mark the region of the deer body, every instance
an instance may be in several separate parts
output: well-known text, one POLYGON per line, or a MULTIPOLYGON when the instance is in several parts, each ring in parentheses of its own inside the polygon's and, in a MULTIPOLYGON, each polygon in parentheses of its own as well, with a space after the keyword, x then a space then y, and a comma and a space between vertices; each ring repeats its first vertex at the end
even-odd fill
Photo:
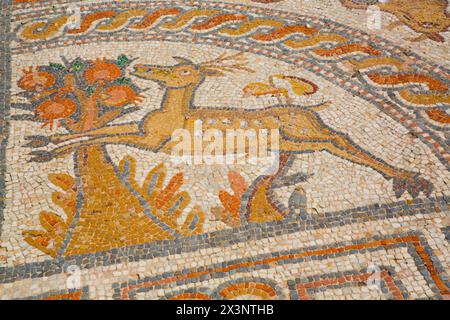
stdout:
MULTIPOLYGON (((394 179, 394 189, 397 187, 396 194, 401 194, 406 190, 415 196, 421 191, 427 194, 431 193, 431 184, 422 178, 418 178, 416 173, 398 169, 372 156, 356 145, 345 135, 335 131, 324 124, 316 112, 330 105, 326 103, 310 107, 303 107, 291 105, 280 106, 259 110, 201 109, 192 106, 193 97, 197 89, 208 76, 224 76, 219 68, 213 65, 203 64, 198 65, 186 59, 176 58, 179 64, 169 67, 146 65, 136 65, 133 75, 157 82, 166 89, 160 110, 150 112, 138 123, 114 125, 76 134, 54 135, 50 141, 55 144, 79 138, 89 138, 86 140, 73 142, 56 148, 48 154, 38 150, 38 161, 47 161, 55 157, 59 157, 71 152, 76 148, 94 145, 117 144, 124 144, 147 150, 170 152, 172 134, 178 129, 187 129, 194 136, 195 121, 202 120, 203 129, 215 129, 225 131, 229 129, 261 129, 280 129, 279 152, 295 153, 325 151, 358 164, 367 166, 382 174, 387 179, 394 179)), ((243 69, 243 65, 237 64, 236 69, 243 69)), ((229 71, 231 67, 224 67, 223 70, 229 71)), ((240 55, 233 55, 236 59, 240 55)))

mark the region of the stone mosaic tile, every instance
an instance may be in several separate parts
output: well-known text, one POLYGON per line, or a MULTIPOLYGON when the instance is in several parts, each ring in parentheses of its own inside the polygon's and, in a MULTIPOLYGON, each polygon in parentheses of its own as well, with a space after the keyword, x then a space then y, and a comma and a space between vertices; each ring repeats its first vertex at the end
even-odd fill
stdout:
POLYGON ((449 26, 448 1, 278 0, 217 1, 143 0, 124 1, 12 0, 1 1, 0 158, 0 299, 441 299, 449 297, 449 145, 449 26), (228 153, 229 141, 238 147, 228 153), (174 151, 187 152, 187 159, 174 151))

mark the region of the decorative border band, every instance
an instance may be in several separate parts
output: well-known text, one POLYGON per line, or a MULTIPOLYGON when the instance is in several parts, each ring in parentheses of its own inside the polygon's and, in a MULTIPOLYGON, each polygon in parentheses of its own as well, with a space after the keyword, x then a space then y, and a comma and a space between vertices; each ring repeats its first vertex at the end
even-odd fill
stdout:
MULTIPOLYGON (((224 263, 195 269, 185 270, 175 273, 165 273, 159 276, 143 279, 138 281, 134 280, 122 283, 112 284, 115 291, 114 298, 126 300, 134 297, 137 290, 141 292, 155 289, 164 288, 172 283, 190 283, 212 278, 221 278, 225 275, 231 272, 244 272, 254 270, 258 268, 268 268, 272 265, 292 264, 312 259, 340 256, 360 252, 400 247, 407 247, 409 252, 415 259, 416 265, 429 284, 431 289, 436 293, 438 297, 449 294, 449 290, 448 281, 442 268, 439 264, 432 261, 433 253, 420 233, 407 233, 409 234, 392 235, 381 238, 377 237, 370 239, 364 239, 352 242, 351 244, 345 243, 336 244, 330 247, 315 247, 304 249, 273 253, 224 263)), ((385 276, 385 280, 390 281, 385 276)), ((394 290, 397 296, 398 292, 394 290)))
POLYGON ((368 221, 367 213, 370 213, 369 221, 381 220, 404 216, 413 216, 420 213, 425 216, 434 212, 447 211, 447 200, 443 198, 429 200, 416 200, 408 207, 404 201, 388 205, 377 205, 358 208, 340 212, 330 213, 320 218, 313 218, 309 215, 287 219, 281 224, 277 222, 272 222, 261 224, 251 224, 243 228, 228 229, 172 241, 160 241, 101 252, 90 254, 74 256, 18 265, 13 267, 0 267, 0 283, 9 283, 22 279, 43 277, 63 273, 66 266, 76 265, 83 269, 112 265, 126 261, 132 262, 194 251, 207 248, 228 247, 240 242, 263 239, 281 234, 288 234, 303 231, 342 226, 355 223, 368 221))

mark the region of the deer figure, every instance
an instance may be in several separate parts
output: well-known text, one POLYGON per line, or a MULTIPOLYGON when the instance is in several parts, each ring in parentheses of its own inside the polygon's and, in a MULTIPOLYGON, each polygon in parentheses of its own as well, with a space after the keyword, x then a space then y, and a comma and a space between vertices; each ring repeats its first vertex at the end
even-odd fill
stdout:
MULTIPOLYGON (((57 145, 69 141, 71 143, 59 146, 51 151, 33 151, 34 161, 48 161, 55 157, 61 157, 80 147, 96 145, 121 144, 152 151, 168 151, 172 134, 175 130, 183 128, 189 130, 194 137, 195 121, 200 120, 204 123, 204 129, 215 129, 222 130, 242 128, 243 123, 247 129, 253 129, 257 132, 261 129, 278 129, 280 133, 279 153, 295 153, 324 151, 358 164, 370 167, 380 173, 387 179, 393 179, 395 193, 399 198, 406 190, 415 198, 421 191, 430 196, 432 184, 415 173, 396 168, 373 156, 356 145, 344 134, 335 131, 323 123, 317 111, 326 108, 331 102, 323 103, 311 106, 281 105, 259 110, 206 109, 193 106, 193 99, 196 91, 208 77, 222 77, 227 72, 245 71, 253 72, 246 66, 247 62, 243 53, 228 55, 222 55, 215 59, 197 64, 188 59, 180 57, 172 57, 178 62, 172 66, 164 66, 144 64, 135 65, 131 75, 158 83, 165 91, 160 109, 149 112, 140 122, 108 126, 81 133, 53 135, 39 145, 34 142, 33 146, 44 146, 50 142, 57 145), (78 138, 88 138, 81 141, 70 141, 78 138)), ((35 139, 41 139, 38 135, 35 139)))
POLYGON ((400 26, 405 25, 409 27, 416 32, 421 34, 417 37, 410 40, 412 41, 419 41, 429 39, 438 42, 445 42, 444 38, 440 33, 446 32, 450 25, 450 17, 447 11, 448 0, 392 0, 376 3, 376 1, 344 0, 340 0, 345 7, 353 9, 367 9, 371 4, 375 4, 383 11, 395 15, 398 20, 389 25, 387 29, 393 29, 400 26))

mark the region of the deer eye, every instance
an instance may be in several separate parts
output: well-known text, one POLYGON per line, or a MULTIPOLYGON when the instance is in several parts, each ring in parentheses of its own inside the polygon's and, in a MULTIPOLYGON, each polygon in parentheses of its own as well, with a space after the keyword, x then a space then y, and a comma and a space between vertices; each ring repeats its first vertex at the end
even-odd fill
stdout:
POLYGON ((187 76, 191 74, 191 71, 187 70, 180 70, 179 73, 179 75, 183 76, 187 76))

